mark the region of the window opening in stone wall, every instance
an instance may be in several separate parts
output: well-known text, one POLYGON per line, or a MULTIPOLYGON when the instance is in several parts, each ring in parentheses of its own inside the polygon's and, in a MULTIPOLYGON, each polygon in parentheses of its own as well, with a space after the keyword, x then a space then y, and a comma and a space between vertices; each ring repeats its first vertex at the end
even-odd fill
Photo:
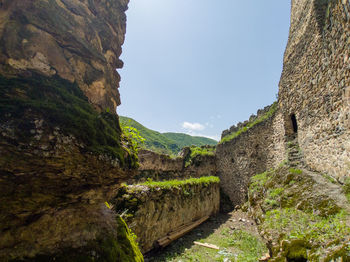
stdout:
POLYGON ((293 128, 294 133, 297 133, 298 131, 298 129, 297 122, 295 114, 292 114, 291 116, 291 120, 293 128))

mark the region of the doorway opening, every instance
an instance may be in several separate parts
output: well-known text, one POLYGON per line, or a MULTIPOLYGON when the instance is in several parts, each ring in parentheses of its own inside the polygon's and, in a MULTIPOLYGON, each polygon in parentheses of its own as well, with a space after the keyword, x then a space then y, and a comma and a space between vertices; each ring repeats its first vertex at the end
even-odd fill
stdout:
POLYGON ((295 114, 293 114, 290 116, 291 120, 294 134, 297 134, 298 130, 298 127, 296 118, 295 114))

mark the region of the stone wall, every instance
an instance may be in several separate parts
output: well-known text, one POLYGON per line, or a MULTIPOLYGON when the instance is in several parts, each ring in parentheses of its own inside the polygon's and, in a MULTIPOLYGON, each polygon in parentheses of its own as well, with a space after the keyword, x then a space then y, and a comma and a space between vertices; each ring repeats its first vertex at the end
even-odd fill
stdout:
POLYGON ((146 186, 136 185, 121 188, 117 197, 112 203, 115 209, 120 213, 128 209, 127 214, 131 215, 126 220, 131 229, 137 236, 140 247, 143 253, 147 252, 155 247, 155 242, 165 236, 169 233, 188 223, 214 214, 218 212, 220 203, 219 182, 212 182, 210 183, 197 183, 189 184, 167 188, 155 187, 157 188, 150 188, 146 186))
POLYGON ((350 0, 333 0, 325 1, 293 0, 290 32, 288 44, 284 57, 284 66, 279 88, 279 102, 283 115, 286 134, 290 136, 293 132, 291 121, 291 115, 295 115, 297 122, 298 130, 297 134, 300 148, 303 153, 306 163, 310 168, 323 173, 327 173, 342 182, 350 175, 350 106, 349 102, 350 84, 350 0))
POLYGON ((283 119, 281 114, 277 111, 272 117, 250 128, 233 139, 227 142, 219 144, 216 151, 216 156, 217 174, 221 181, 221 187, 223 191, 230 199, 234 205, 241 204, 246 200, 247 194, 247 189, 250 177, 258 173, 261 173, 268 169, 276 166, 286 158, 284 142, 285 142, 284 136, 283 119))
POLYGON ((270 105, 263 108, 264 109, 259 109, 256 114, 257 115, 253 114, 248 118, 250 119, 243 122, 240 122, 235 125, 231 126, 229 129, 222 131, 221 139, 224 137, 236 132, 243 128, 251 122, 252 122, 262 117, 267 113, 268 113, 272 106, 273 105, 270 105))
POLYGON ((147 181, 147 179, 151 179, 154 181, 161 181, 175 179, 184 179, 192 177, 197 177, 216 175, 216 165, 215 156, 211 155, 196 155, 187 165, 186 162, 190 156, 190 148, 186 147, 177 158, 171 158, 170 156, 157 153, 147 150, 140 150, 138 155, 140 166, 135 176, 129 179, 128 182, 130 184, 147 181))

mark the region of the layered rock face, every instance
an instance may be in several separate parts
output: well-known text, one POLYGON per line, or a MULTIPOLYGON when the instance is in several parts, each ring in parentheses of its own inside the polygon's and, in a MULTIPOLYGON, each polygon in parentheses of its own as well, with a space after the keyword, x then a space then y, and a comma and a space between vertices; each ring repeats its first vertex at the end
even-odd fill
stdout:
POLYGON ((34 70, 48 76, 56 75, 71 82, 77 82, 79 86, 92 104, 99 109, 108 109, 113 112, 120 103, 120 99, 118 90, 120 77, 115 68, 121 68, 123 64, 119 59, 126 29, 126 19, 125 12, 127 8, 128 0, 120 0, 116 1, 108 0, 99 1, 55 0, 22 1, 18 0, 1 0, 0 5, 0 74, 5 75, 18 74, 23 71, 34 70))
POLYGON ((279 98, 280 107, 284 116, 286 135, 297 135, 300 148, 304 155, 306 164, 313 169, 334 176, 342 183, 349 174, 350 144, 350 106, 349 102, 350 90, 350 25, 350 0, 335 1, 337 0, 323 1, 293 0, 292 5, 292 11, 290 32, 288 44, 284 57, 284 67, 280 83, 279 98), (295 118, 294 126, 298 129, 294 130, 291 118, 294 114, 295 118))
POLYGON ((118 91, 119 77, 115 69, 123 65, 119 58, 126 28, 125 12, 128 2, 122 0, 84 1, 48 0, 28 1, 6 1, 0 1, 0 180, 0 261, 66 261, 67 256, 72 261, 116 261, 112 259, 120 250, 117 215, 109 210, 104 203, 112 198, 121 183, 131 176, 136 165, 136 159, 121 131, 115 109, 120 102, 118 91))

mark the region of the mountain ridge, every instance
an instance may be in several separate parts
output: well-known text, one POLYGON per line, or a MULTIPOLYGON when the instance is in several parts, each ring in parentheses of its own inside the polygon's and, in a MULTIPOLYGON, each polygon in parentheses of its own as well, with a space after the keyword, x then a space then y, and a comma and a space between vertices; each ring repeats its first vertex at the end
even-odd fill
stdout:
POLYGON ((166 132, 162 133, 148 128, 143 125, 137 121, 129 117, 119 116, 121 126, 131 126, 135 128, 139 131, 141 136, 146 139, 145 143, 140 147, 147 149, 160 153, 170 154, 170 155, 179 153, 183 147, 194 145, 196 146, 211 145, 216 145, 218 142, 212 139, 204 137, 198 136, 193 136, 186 134, 182 133, 170 132, 166 132))

